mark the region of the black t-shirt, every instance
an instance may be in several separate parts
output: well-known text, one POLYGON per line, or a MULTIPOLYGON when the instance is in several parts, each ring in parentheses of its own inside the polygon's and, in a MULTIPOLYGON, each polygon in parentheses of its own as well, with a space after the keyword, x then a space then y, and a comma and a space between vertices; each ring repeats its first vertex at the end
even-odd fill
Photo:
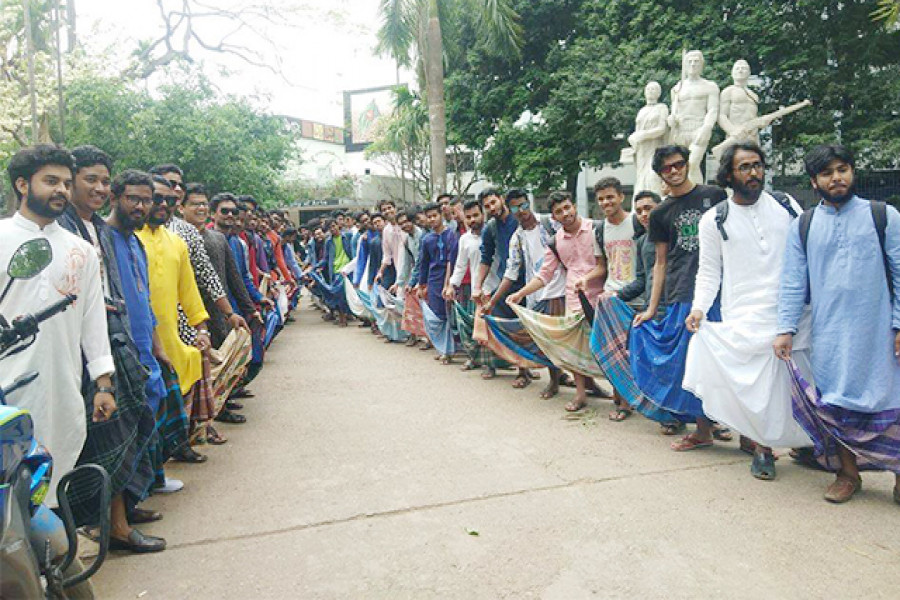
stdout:
POLYGON ((699 222, 703 213, 720 202, 726 199, 726 192, 717 186, 697 185, 692 191, 680 197, 669 196, 656 208, 650 214, 648 238, 651 242, 668 244, 667 265, 665 284, 665 300, 666 304, 692 302, 699 259, 699 241, 698 234, 699 222))

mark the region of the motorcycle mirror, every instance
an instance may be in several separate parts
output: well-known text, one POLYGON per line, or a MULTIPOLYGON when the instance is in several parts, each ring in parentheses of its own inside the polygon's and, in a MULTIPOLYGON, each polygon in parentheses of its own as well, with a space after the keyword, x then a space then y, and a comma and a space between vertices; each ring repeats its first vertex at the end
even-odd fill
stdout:
POLYGON ((13 279, 29 279, 34 277, 42 271, 51 263, 53 255, 51 246, 48 240, 43 238, 35 238, 25 242, 14 252, 7 269, 8 276, 13 279))

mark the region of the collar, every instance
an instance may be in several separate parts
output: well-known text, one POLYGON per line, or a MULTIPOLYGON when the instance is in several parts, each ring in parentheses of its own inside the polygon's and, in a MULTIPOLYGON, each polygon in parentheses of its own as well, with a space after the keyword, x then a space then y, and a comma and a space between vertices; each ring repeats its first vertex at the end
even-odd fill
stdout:
POLYGON ((593 225, 592 221, 588 219, 581 217, 581 224, 579 228, 576 232, 572 234, 568 233, 565 229, 561 229, 564 238, 571 238, 576 237, 583 232, 588 231, 588 232, 592 229, 593 225))
POLYGON ((36 223, 25 217, 18 211, 12 216, 12 222, 23 229, 35 233, 41 233, 48 235, 58 232, 61 228, 58 222, 54 221, 50 223, 42 228, 36 223))
POLYGON ((845 213, 864 201, 855 194, 841 209, 836 209, 835 207, 825 204, 824 200, 820 200, 817 209, 822 210, 825 214, 829 214, 833 215, 845 213))

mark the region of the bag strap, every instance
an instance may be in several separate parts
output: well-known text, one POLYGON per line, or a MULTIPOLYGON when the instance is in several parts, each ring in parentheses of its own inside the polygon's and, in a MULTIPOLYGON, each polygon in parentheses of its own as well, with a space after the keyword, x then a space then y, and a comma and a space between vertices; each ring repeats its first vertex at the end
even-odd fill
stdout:
POLYGON ((729 208, 729 204, 727 200, 717 203, 715 210, 715 222, 723 241, 727 241, 729 239, 724 227, 725 220, 727 219, 729 208))
POLYGON ((791 197, 787 193, 780 191, 772 191, 771 194, 782 207, 790 214, 792 218, 796 218, 798 215, 791 202, 791 197))
POLYGON ((598 222, 596 220, 594 223, 594 236, 602 255, 605 261, 607 258, 604 242, 606 219, 598 222))
POLYGON ((890 265, 886 250, 887 207, 886 202, 876 201, 870 201, 870 205, 873 219, 880 246, 888 289, 893 300, 894 289, 890 265))

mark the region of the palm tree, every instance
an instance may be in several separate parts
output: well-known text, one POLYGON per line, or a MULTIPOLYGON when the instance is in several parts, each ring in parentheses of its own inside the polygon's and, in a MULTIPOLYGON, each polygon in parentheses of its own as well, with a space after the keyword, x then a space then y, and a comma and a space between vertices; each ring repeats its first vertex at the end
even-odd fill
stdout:
POLYGON ((382 24, 378 34, 379 42, 378 51, 394 58, 400 66, 410 67, 415 60, 415 67, 428 107, 432 188, 437 193, 446 189, 446 115, 444 93, 444 53, 442 27, 449 24, 450 4, 477 16, 475 21, 488 44, 502 54, 518 56, 522 45, 523 33, 511 0, 380 0, 382 24))

